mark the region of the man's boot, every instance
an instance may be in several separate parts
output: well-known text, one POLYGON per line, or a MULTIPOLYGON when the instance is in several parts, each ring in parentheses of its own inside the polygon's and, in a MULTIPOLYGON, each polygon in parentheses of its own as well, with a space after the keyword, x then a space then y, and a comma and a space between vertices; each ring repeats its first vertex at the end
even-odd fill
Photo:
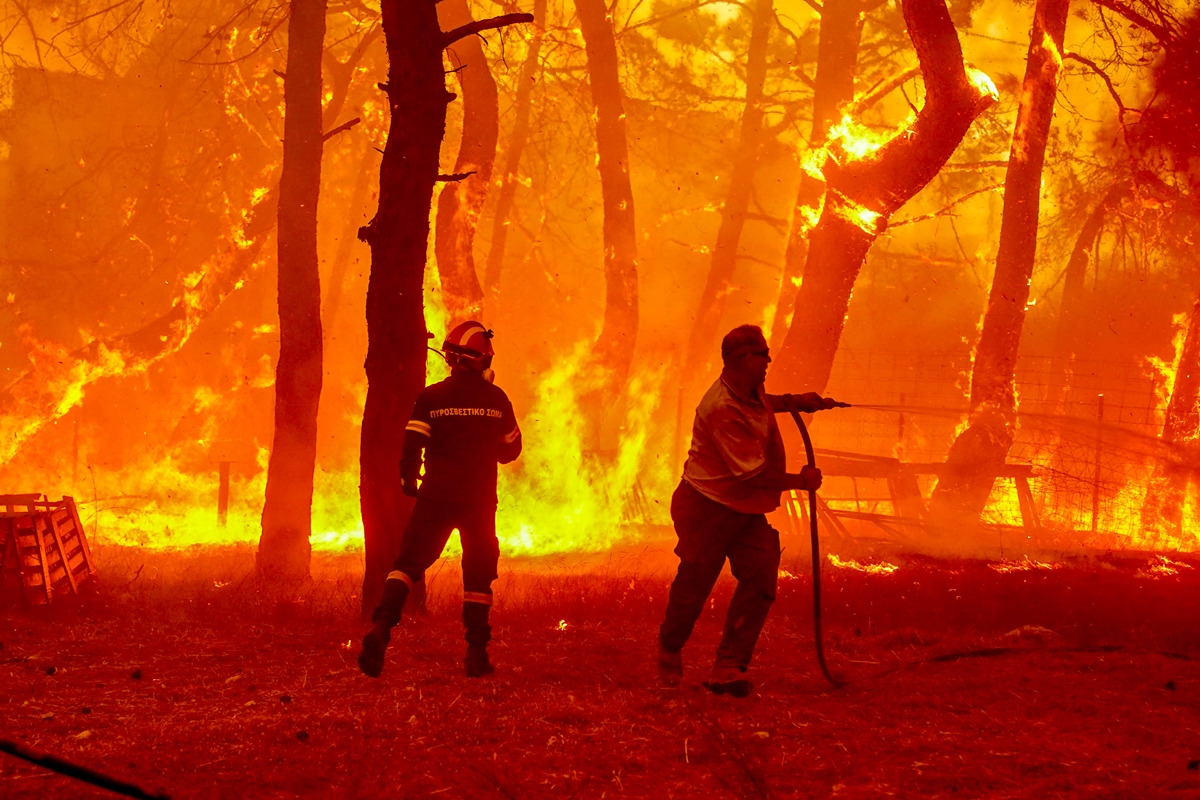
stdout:
POLYGON ((380 604, 374 611, 372 617, 374 625, 362 640, 362 649, 357 661, 362 672, 372 678, 378 677, 382 672, 385 654, 390 638, 392 628, 399 623, 404 605, 411 587, 404 578, 390 576, 385 583, 383 598, 380 604))
POLYGON ((491 674, 494 670, 488 657, 487 645, 490 640, 491 628, 489 621, 490 604, 469 601, 465 601, 463 607, 463 619, 465 630, 465 637, 468 645, 464 663, 466 675, 473 678, 491 674))
POLYGON ((708 681, 702 682, 705 687, 715 694, 720 695, 727 694, 736 698, 746 698, 753 692, 753 683, 745 677, 745 670, 738 667, 715 666, 708 681))

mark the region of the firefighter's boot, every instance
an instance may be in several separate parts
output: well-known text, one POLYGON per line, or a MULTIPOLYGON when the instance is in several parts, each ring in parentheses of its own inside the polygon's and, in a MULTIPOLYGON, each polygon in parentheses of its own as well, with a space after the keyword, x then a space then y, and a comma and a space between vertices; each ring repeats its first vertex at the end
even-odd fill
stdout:
POLYGON ((487 645, 491 638, 491 628, 489 621, 490 604, 466 601, 463 606, 463 618, 466 641, 468 645, 464 662, 466 675, 473 678, 491 674, 494 670, 488 656, 487 645))
POLYGON ((658 655, 658 671, 661 684, 668 687, 678 687, 682 681, 683 675, 683 663, 681 651, 670 651, 660 643, 658 655))
POLYGON ((385 653, 390 639, 392 628, 398 624, 410 590, 409 582, 403 577, 389 577, 385 584, 383 597, 379 605, 374 611, 372 617, 374 625, 362 640, 362 649, 357 661, 364 675, 374 678, 382 673, 385 653))

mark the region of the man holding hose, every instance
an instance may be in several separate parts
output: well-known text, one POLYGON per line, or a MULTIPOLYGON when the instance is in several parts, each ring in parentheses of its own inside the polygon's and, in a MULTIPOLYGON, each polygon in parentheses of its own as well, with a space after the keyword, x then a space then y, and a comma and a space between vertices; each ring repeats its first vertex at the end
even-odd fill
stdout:
MULTIPOLYGON (((763 386, 771 357, 761 328, 745 324, 726 334, 721 345, 723 371, 696 409, 692 441, 681 482, 672 497, 671 514, 679 541, 675 551, 680 559, 660 631, 658 670, 664 683, 677 686, 683 675, 682 650, 727 559, 738 584, 726 615, 724 630, 712 675, 703 684, 714 693, 746 698, 754 688, 745 675, 758 637, 775 597, 780 554, 779 535, 764 515, 778 508, 783 490, 817 490, 823 480, 818 468, 806 466, 797 474, 787 473, 784 445, 774 414, 788 412, 785 396, 767 395, 763 386)), ((834 402, 811 392, 789 398, 797 410, 807 413, 834 407, 834 402)))

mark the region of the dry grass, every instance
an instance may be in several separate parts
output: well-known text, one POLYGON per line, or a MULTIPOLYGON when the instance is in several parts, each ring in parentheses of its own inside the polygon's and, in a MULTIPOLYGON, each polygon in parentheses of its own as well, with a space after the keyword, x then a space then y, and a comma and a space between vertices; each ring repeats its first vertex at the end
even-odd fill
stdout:
MULTIPOLYGON (((495 677, 474 681, 462 678, 457 566, 448 562, 431 580, 430 617, 407 620, 395 640, 383 678, 373 682, 356 671, 358 567, 355 557, 319 557, 307 598, 284 619, 257 599, 248 549, 178 555, 106 548, 99 553, 105 569, 99 590, 84 607, 37 613, 11 610, 0 619, 0 735, 178 797, 618 797, 1141 796, 1200 795, 1200 773, 1188 767, 1200 754, 1200 629, 1197 569, 1158 579, 1138 575, 1141 562, 1080 562, 1062 569, 1001 574, 980 563, 906 560, 892 576, 827 571, 830 660, 852 683, 839 691, 822 683, 811 654, 809 581, 785 578, 752 671, 758 691, 744 701, 710 696, 698 683, 712 654, 732 584, 723 580, 687 651, 688 679, 680 690, 658 688, 651 658, 672 562, 662 546, 604 558, 511 563, 497 588, 495 677), (1053 631, 1008 638, 1007 630, 1035 624, 1053 631)), ((0 760, 0 795, 12 798, 106 796, 6 756, 0 760)), ((784 565, 800 576, 806 564, 784 565)))

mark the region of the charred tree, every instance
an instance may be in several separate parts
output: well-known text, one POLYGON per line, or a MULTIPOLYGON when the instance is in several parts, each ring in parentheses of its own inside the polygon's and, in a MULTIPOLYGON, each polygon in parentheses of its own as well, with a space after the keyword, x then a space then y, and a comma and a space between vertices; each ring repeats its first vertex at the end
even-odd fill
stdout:
POLYGON ((987 76, 965 67, 958 37, 944 0, 903 0, 902 9, 926 87, 925 103, 910 126, 872 153, 856 159, 833 147, 821 169, 827 190, 820 219, 810 235, 803 279, 797 296, 796 311, 769 380, 779 387, 821 391, 826 385, 843 327, 851 290, 868 251, 892 215, 932 179, 958 147, 974 119, 997 100, 987 76))
POLYGON ((605 0, 577 0, 577 9, 586 52, 589 81, 595 110, 598 164, 603 202, 603 243, 606 292, 603 325, 594 350, 594 363, 605 374, 596 412, 609 406, 624 386, 632 360, 639 322, 636 235, 633 195, 630 182, 623 93, 620 83, 618 59, 611 17, 605 0))
POLYGON ((945 521, 979 518, 992 488, 996 468, 1003 464, 1012 445, 1016 423, 1015 368, 1036 253, 1042 169, 1062 65, 1061 56, 1070 0, 1037 0, 1025 73, 1006 174, 1000 237, 995 273, 972 370, 969 426, 952 443, 947 459, 948 473, 940 479, 931 498, 930 513, 945 521))
POLYGON ((412 503, 400 490, 398 467, 404 428, 418 393, 424 387, 427 337, 422 296, 433 189, 439 178, 438 154, 445 130, 446 106, 455 96, 446 90, 442 56, 446 46, 480 31, 532 20, 531 14, 514 14, 470 23, 442 33, 434 4, 384 0, 380 8, 389 63, 388 80, 380 88, 388 95, 391 123, 380 167, 379 205, 375 217, 358 231, 372 251, 366 310, 368 348, 365 365, 368 388, 364 407, 360 453, 360 498, 364 530, 365 568, 362 601, 365 614, 377 604, 390 564, 398 553, 402 531, 412 503))
POLYGON ((721 210, 721 220, 713 250, 708 274, 690 336, 684 372, 686 386, 689 382, 702 383, 709 379, 715 341, 737 265, 739 245, 753 189, 754 174, 757 167, 763 115, 763 90, 766 73, 767 50, 774 15, 773 0, 756 0, 753 7, 750 38, 746 63, 746 90, 738 144, 733 161, 728 192, 721 210))
POLYGON ((1183 533, 1183 513, 1188 485, 1200 463, 1200 449, 1196 435, 1200 428, 1200 297, 1193 307, 1188 329, 1175 371, 1175 379, 1165 413, 1163 428, 1160 439, 1166 451, 1155 466, 1141 510, 1141 524, 1143 531, 1153 539, 1164 537, 1179 538, 1183 533))
POLYGON ((545 32, 546 0, 535 0, 533 13, 535 29, 520 74, 514 106, 514 123, 505 152, 504 168, 494 212, 492 237, 486 264, 484 287, 488 303, 494 303, 498 295, 511 216, 515 200, 521 159, 529 138, 533 88, 537 80, 541 48, 545 32))
MULTIPOLYGON (((816 74, 814 82, 813 118, 809 144, 810 150, 818 150, 824 146, 830 128, 839 117, 841 107, 853 99, 855 75, 863 22, 864 3, 860 0, 827 0, 822 4, 816 74)), ((820 178, 806 170, 802 174, 786 250, 784 269, 769 341, 778 347, 783 341, 793 316, 798 288, 808 249, 808 235, 818 214, 824 186, 820 178)))
POLYGON ((290 6, 282 166, 278 210, 278 304, 280 324, 280 352, 276 370, 274 432, 268 469, 257 568, 260 577, 290 585, 309 577, 311 513, 317 437, 317 414, 322 382, 322 338, 320 312, 321 301, 317 244, 317 208, 319 195, 323 133, 321 61, 325 28, 326 0, 293 0, 290 6))
POLYGON ((1082 325, 1085 314, 1085 280, 1089 270, 1095 263, 1105 221, 1114 208, 1130 195, 1131 186, 1128 180, 1122 180, 1112 185, 1088 215, 1075 241, 1063 278, 1064 284, 1057 325, 1055 355, 1063 376, 1054 404, 1060 407, 1067 401, 1074 364, 1082 333, 1082 325))
MULTIPOLYGON (((466 319, 478 319, 482 312, 483 294, 475 265, 473 246, 478 221, 490 185, 499 131, 498 91, 478 36, 467 36, 449 49, 450 61, 462 91, 463 105, 462 137, 453 173, 467 177, 446 183, 439 194, 436 221, 434 246, 442 293, 451 325, 466 319)), ((467 0, 444 0, 439 6, 439 19, 448 27, 453 28, 472 22, 467 0)))

